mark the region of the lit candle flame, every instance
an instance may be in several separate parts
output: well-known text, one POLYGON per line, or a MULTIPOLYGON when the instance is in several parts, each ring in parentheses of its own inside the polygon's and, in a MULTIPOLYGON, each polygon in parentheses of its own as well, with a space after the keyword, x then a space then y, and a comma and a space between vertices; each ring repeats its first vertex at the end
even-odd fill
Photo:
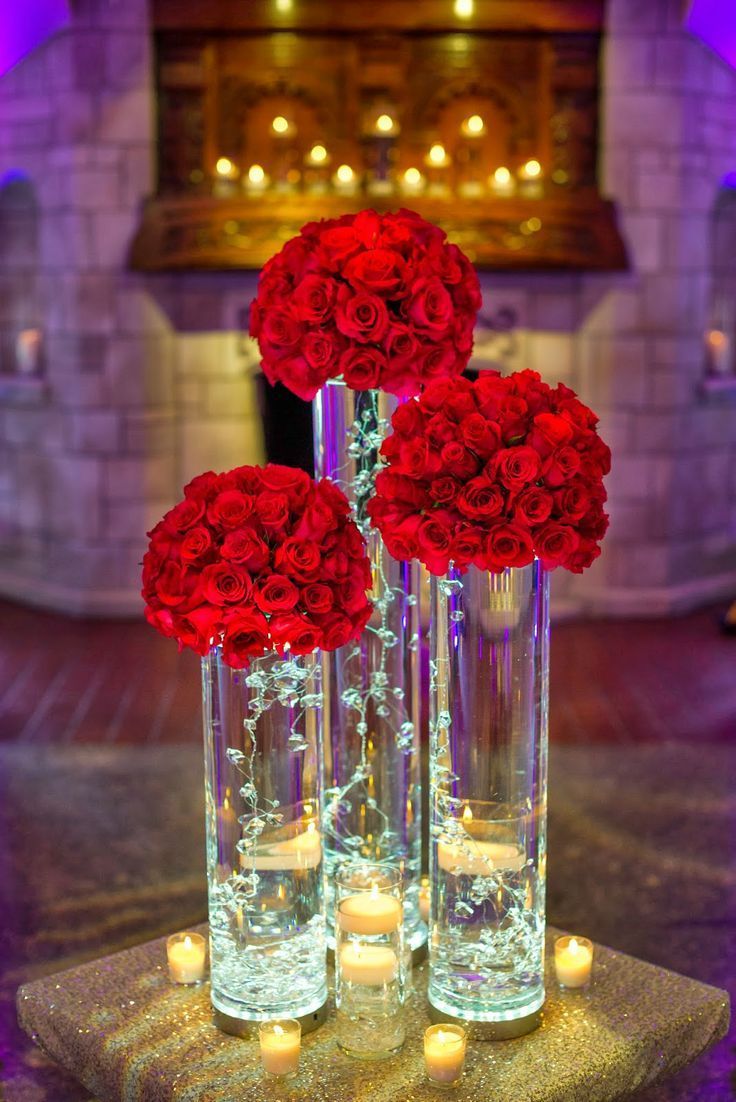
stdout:
POLYGON ((248 170, 248 178, 251 183, 256 184, 263 183, 265 176, 265 171, 261 165, 257 164, 252 164, 248 170))
POLYGON ((541 174, 541 163, 535 159, 529 159, 523 167, 524 174, 529 178, 538 178, 541 174))
POLYGON ((192 945, 192 941, 190 936, 186 934, 184 941, 184 946, 186 950, 191 949, 192 945))
POLYGON ((497 184, 504 186, 510 183, 511 179, 511 172, 506 166, 499 166, 494 173, 494 179, 497 184))
POLYGON ((569 945, 569 952, 574 955, 579 951, 579 944, 575 938, 571 938, 569 945))
POLYGON ((338 167, 336 174, 339 181, 343 183, 348 183, 352 181, 354 174, 352 169, 348 164, 343 164, 338 167))
POLYGON ((441 143, 436 143, 430 147, 429 154, 428 154, 430 162, 434 164, 443 164, 446 157, 445 147, 441 143))
POLYGON ((464 127, 468 133, 475 134, 479 134, 483 132, 485 126, 483 118, 479 114, 474 114, 467 118, 465 122, 464 127))
POLYGON ((215 167, 217 174, 221 176, 228 176, 232 174, 235 166, 229 158, 225 157, 220 157, 217 161, 215 167))
POLYGON ((466 804, 463 813, 462 818, 464 822, 470 822, 473 818, 473 814, 469 804, 466 804))
POLYGON ((284 1028, 280 1024, 276 1023, 273 1028, 273 1032, 278 1035, 283 1035, 285 1032, 284 1028))
POLYGON ((290 127, 289 121, 283 116, 276 116, 272 121, 272 128, 276 133, 283 134, 288 132, 290 127))
POLYGON ((376 129, 387 134, 392 131, 394 127, 394 119, 389 115, 384 113, 378 116, 375 123, 376 129))

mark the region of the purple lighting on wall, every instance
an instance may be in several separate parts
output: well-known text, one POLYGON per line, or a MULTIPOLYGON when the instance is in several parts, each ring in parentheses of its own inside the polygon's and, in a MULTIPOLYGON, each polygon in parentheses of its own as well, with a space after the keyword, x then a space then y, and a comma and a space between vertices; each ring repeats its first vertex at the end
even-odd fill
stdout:
POLYGON ((52 34, 69 25, 70 15, 68 0, 0 0, 0 77, 16 64, 19 60, 43 42, 52 34))
POLYGON ((691 0, 684 24, 692 34, 699 38, 732 67, 736 69, 736 3, 732 0, 691 0))

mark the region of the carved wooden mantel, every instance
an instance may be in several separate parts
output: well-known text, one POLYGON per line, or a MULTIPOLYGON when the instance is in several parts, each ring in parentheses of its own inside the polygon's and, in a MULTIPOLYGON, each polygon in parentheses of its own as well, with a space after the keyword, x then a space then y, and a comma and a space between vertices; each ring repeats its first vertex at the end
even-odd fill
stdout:
POLYGON ((153 0, 159 104, 158 190, 146 205, 130 258, 133 266, 144 270, 258 268, 305 222, 371 206, 380 210, 406 206, 439 223, 479 266, 501 269, 620 268, 627 262, 613 208, 597 190, 598 63, 603 0, 477 0, 459 7, 453 0, 343 0, 338 4, 320 0, 153 0), (248 166, 264 166, 268 187, 248 178, 248 166), (349 185, 341 186, 335 169, 349 164, 355 172, 349 185), (375 129, 380 113, 395 120, 392 134, 375 129), (445 150, 445 162, 435 165, 427 154, 434 144, 445 150), (508 166, 511 178, 506 188, 493 176, 498 166, 508 166), (289 133, 280 136, 271 126, 276 116, 288 119, 289 133), (536 160, 542 168, 538 179, 525 177, 524 165, 536 160), (326 164, 310 159, 316 145, 328 150, 326 164), (470 116, 482 118, 482 134, 467 131, 470 116), (231 166, 229 175, 216 172, 217 163, 231 166), (421 186, 409 186, 418 169, 421 186))

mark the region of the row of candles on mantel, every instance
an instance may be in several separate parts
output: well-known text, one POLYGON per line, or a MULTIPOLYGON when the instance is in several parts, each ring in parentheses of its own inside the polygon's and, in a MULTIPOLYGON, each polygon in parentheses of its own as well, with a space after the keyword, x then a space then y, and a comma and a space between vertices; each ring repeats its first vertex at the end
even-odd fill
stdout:
MULTIPOLYGON (((228 157, 221 156, 215 163, 214 193, 221 197, 234 196, 240 188, 251 197, 259 197, 270 191, 294 192, 301 184, 310 194, 324 194, 330 191, 347 196, 356 194, 364 185, 369 194, 389 194, 396 188, 404 195, 450 196, 450 171, 453 161, 444 145, 438 141, 431 145, 419 164, 410 165, 396 175, 391 164, 392 147, 399 130, 398 122, 390 114, 382 113, 375 119, 371 133, 375 146, 375 162, 366 173, 345 162, 335 165, 328 147, 321 142, 314 143, 304 155, 301 167, 297 167, 283 142, 295 135, 295 125, 284 116, 275 116, 270 126, 274 140, 273 164, 266 166, 255 162, 243 170, 228 157)), ((517 193, 529 198, 539 198, 543 193, 543 168, 537 158, 528 158, 514 170, 501 164, 484 180, 480 168, 477 141, 486 133, 486 123, 480 115, 472 114, 461 123, 465 161, 461 166, 461 175, 454 190, 463 198, 480 198, 488 194, 498 197, 510 197, 517 193)))
MULTIPOLYGON (((463 1077, 468 1036, 465 1028, 456 1021, 431 1025, 424 1033, 424 1058, 427 1077, 434 1084, 445 1087, 458 1086, 463 1077)), ((344 931, 357 936, 369 937, 392 932, 402 920, 402 903, 398 900, 375 892, 351 896, 343 900, 340 907, 339 924, 344 931)), ((298 1019, 284 1018, 260 1022, 258 1028, 261 1063, 265 1075, 278 1078, 290 1078, 298 1073, 301 1051, 301 1025, 298 1019)), ((372 988, 391 983, 395 978, 398 965, 391 948, 354 941, 342 946, 339 965, 344 980, 354 985, 372 988)), ((554 956, 557 981, 565 989, 583 989, 590 983, 593 963, 593 944, 586 938, 565 935, 556 939, 554 956)), ((202 982, 206 975, 206 943, 203 935, 193 932, 172 935, 166 944, 171 982, 188 985, 202 982)), ((428 918, 429 888, 425 878, 420 895, 420 908, 424 918, 428 918)))

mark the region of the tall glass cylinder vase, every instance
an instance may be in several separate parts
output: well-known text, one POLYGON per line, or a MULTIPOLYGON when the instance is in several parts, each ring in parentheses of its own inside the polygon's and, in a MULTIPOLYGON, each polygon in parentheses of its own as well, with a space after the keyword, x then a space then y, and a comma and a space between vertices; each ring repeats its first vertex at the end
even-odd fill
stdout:
POLYGON ((322 1021, 327 994, 323 851, 320 826, 322 802, 320 656, 301 657, 270 655, 254 659, 248 669, 234 670, 223 662, 219 646, 202 660, 207 850, 209 902, 211 995, 217 1023, 228 1032, 247 1034, 249 1023, 280 1017, 299 1018, 305 1031, 322 1021))
POLYGON ((471 567, 465 575, 453 570, 444 578, 432 578, 430 670, 430 789, 431 823, 430 1006, 436 1016, 478 1023, 476 1030, 482 1037, 516 1036, 536 1026, 544 999, 544 967, 549 614, 547 573, 536 563, 496 575, 471 567))
POLYGON ((313 404, 316 475, 333 479, 349 497, 356 522, 366 538, 372 564, 374 613, 360 642, 324 654, 325 810, 323 820, 329 920, 333 914, 334 879, 337 868, 346 861, 389 862, 403 872, 406 945, 416 951, 426 942, 426 927, 420 916, 418 901, 421 854, 421 803, 419 757, 418 566, 396 561, 388 554, 378 533, 370 527, 366 511, 379 461, 379 450, 398 400, 378 390, 353 391, 340 381, 329 381, 313 404))

